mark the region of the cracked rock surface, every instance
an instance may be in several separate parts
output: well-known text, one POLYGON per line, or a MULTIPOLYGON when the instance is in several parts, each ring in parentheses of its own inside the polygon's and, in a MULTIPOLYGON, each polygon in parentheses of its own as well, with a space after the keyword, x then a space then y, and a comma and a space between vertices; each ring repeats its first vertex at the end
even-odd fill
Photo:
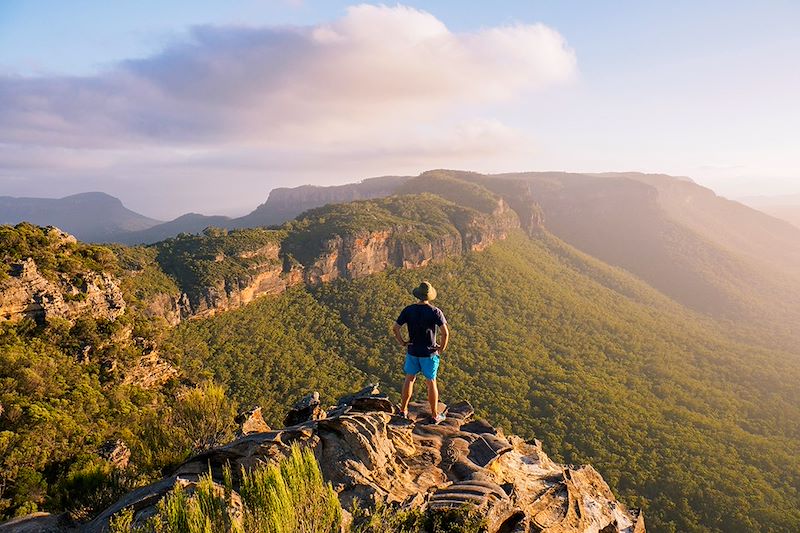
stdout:
POLYGON ((449 406, 446 420, 437 425, 432 422, 426 405, 411 403, 409 419, 400 416, 388 398, 372 385, 344 399, 321 415, 312 409, 307 420, 297 420, 294 425, 281 429, 249 433, 226 445, 193 457, 180 466, 172 476, 128 494, 80 529, 89 532, 107 531, 109 517, 127 507, 133 507, 136 520, 144 520, 153 514, 157 503, 177 483, 190 486, 203 474, 210 470, 215 480, 222 480, 223 465, 230 463, 234 472, 283 457, 294 443, 311 448, 319 461, 324 478, 332 484, 345 510, 357 501, 364 506, 380 500, 408 508, 420 507, 430 512, 467 505, 479 509, 487 519, 489 533, 560 533, 564 532, 643 533, 645 529, 643 514, 618 502, 598 472, 590 466, 573 467, 558 464, 547 458, 538 439, 530 442, 513 435, 506 435, 486 421, 473 418, 474 410, 467 401, 449 406))

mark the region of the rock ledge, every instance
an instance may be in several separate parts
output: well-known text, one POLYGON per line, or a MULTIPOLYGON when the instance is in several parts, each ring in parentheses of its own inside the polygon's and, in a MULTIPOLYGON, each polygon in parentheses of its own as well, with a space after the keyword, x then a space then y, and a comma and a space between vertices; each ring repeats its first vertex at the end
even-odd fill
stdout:
MULTIPOLYGON (((507 435, 484 420, 473 418, 474 411, 468 401, 449 406, 446 421, 435 426, 423 404, 411 404, 409 420, 399 416, 395 407, 373 384, 345 398, 323 413, 307 408, 309 420, 297 420, 303 406, 297 405, 292 416, 297 423, 283 429, 249 433, 228 444, 188 459, 172 476, 130 493, 80 529, 87 532, 106 532, 109 518, 124 508, 133 507, 135 520, 144 520, 155 512, 156 503, 176 484, 192 484, 204 473, 211 471, 215 480, 222 480, 223 465, 230 463, 234 472, 285 456, 294 442, 312 449, 320 464, 324 478, 332 484, 345 511, 355 502, 368 506, 379 500, 409 508, 423 508, 429 512, 467 505, 477 508, 486 516, 490 533, 564 533, 568 532, 617 533, 645 533, 644 517, 638 510, 627 508, 617 500, 598 472, 590 466, 573 467, 557 464, 548 458, 538 440, 528 441, 513 435, 507 435)), ((312 393, 307 399, 315 400, 319 397, 312 393)))

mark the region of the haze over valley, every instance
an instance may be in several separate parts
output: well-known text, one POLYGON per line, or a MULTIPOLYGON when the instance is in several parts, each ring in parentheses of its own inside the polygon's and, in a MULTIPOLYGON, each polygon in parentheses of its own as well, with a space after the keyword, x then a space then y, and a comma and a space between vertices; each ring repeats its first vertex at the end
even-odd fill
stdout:
POLYGON ((595 533, 800 531, 800 160, 796 149, 800 80, 788 65, 800 58, 799 7, 783 2, 561 4, 505 1, 469 7, 447 1, 398 5, 265 1, 155 3, 148 0, 129 5, 7 2, 0 12, 0 532, 104 532, 595 533))

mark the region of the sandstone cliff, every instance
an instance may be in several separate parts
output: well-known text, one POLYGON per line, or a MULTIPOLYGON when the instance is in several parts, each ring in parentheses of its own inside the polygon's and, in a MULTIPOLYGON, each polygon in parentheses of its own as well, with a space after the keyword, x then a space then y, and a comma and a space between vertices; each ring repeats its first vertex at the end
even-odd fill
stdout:
POLYGON ((502 198, 485 191, 478 209, 443 200, 447 191, 439 190, 440 195, 422 194, 340 204, 312 210, 279 229, 256 228, 240 230, 209 229, 201 235, 182 235, 140 250, 117 248, 117 259, 122 267, 109 270, 76 267, 64 273, 52 268, 52 261, 70 260, 76 249, 90 248, 55 228, 30 230, 46 232, 51 254, 43 260, 50 269, 43 275, 35 259, 29 257, 13 263, 8 275, 0 281, 0 320, 17 320, 27 315, 41 322, 56 317, 71 320, 82 314, 113 321, 123 314, 129 303, 148 316, 161 318, 171 326, 185 319, 204 317, 245 305, 260 296, 280 293, 293 285, 322 283, 338 279, 354 279, 394 268, 414 269, 468 252, 482 250, 520 226, 519 218, 502 198), (123 293, 135 298, 126 304, 123 293))
POLYGON ((284 262, 281 256, 281 244, 277 242, 243 249, 234 254, 217 253, 212 261, 222 269, 233 263, 244 268, 234 276, 221 276, 216 279, 204 279, 195 284, 182 283, 184 291, 176 305, 180 312, 182 318, 195 318, 211 316, 221 311, 237 308, 244 305, 261 296, 281 293, 289 286, 298 282, 298 277, 291 272, 284 272, 284 262))
POLYGON ((188 236, 158 244, 163 269, 177 280, 184 294, 169 308, 179 310, 182 318, 206 317, 222 311, 239 307, 262 295, 277 294, 298 283, 317 284, 339 279, 354 279, 394 268, 412 269, 472 251, 483 250, 492 243, 506 238, 509 232, 520 227, 519 219, 502 198, 491 196, 491 207, 484 212, 442 200, 439 196, 418 195, 414 196, 397 196, 379 200, 334 205, 310 211, 280 229, 271 230, 259 228, 199 236, 188 236), (242 245, 231 250, 231 242, 242 245))
POLYGON ((308 264, 302 266, 303 278, 307 283, 319 283, 339 278, 354 279, 395 267, 409 269, 421 268, 433 262, 460 255, 467 252, 483 250, 492 243, 506 238, 509 231, 520 225, 504 201, 498 200, 497 211, 488 216, 465 211, 454 214, 451 220, 456 231, 443 231, 425 238, 420 238, 412 227, 402 225, 371 231, 358 231, 346 235, 334 234, 320 242, 320 253, 308 264))
POLYGON ((422 405, 412 404, 410 420, 399 417, 393 404, 372 385, 325 410, 319 406, 318 395, 308 395, 286 419, 295 425, 274 431, 263 425, 233 442, 189 459, 172 475, 127 495, 80 529, 87 532, 107 531, 109 517, 126 508, 133 509, 135 521, 144 520, 154 512, 156 504, 177 484, 189 486, 210 470, 216 481, 221 482, 223 465, 231 464, 234 472, 286 456, 293 442, 312 449, 319 462, 324 478, 332 484, 345 512, 356 502, 369 507, 379 501, 408 508, 419 508, 431 513, 464 506, 475 508, 486 517, 489 532, 532 533, 602 532, 607 533, 645 533, 644 518, 640 512, 628 509, 616 499, 598 472, 590 466, 575 467, 556 464, 547 457, 539 441, 526 441, 513 435, 507 435, 484 420, 473 418, 473 408, 467 401, 450 406, 446 422, 434 426, 422 405))
MULTIPOLYGON (((51 269, 46 277, 40 270, 34 257, 27 257, 19 261, 11 262, 7 277, 0 281, 0 321, 16 321, 28 316, 41 323, 53 318, 71 320, 87 312, 94 317, 113 321, 124 313, 126 304, 119 286, 119 280, 109 272, 91 270, 81 266, 77 259, 72 262, 78 264, 67 272, 51 269)), ((47 227, 43 232, 48 247, 65 262, 71 259, 72 249, 77 244, 75 238, 54 227, 47 227)))

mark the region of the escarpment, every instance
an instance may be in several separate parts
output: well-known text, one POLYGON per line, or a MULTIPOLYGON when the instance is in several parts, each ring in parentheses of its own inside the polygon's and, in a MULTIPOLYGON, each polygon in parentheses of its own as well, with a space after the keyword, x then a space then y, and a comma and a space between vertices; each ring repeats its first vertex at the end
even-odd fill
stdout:
MULTIPOLYGON (((472 251, 479 251, 504 238, 520 224, 515 212, 498 196, 484 212, 452 203, 437 196, 423 194, 333 205, 315 209, 277 229, 255 228, 230 231, 210 228, 201 235, 184 234, 145 248, 153 258, 118 257, 122 268, 113 265, 104 270, 85 258, 86 249, 100 248, 82 244, 56 228, 43 229, 50 241, 46 246, 50 256, 20 258, 12 261, 8 274, 0 280, 0 320, 17 320, 27 315, 41 322, 54 317, 70 320, 84 314, 114 322, 126 311, 124 292, 135 293, 136 304, 147 316, 158 316, 172 326, 187 318, 204 317, 245 305, 260 296, 281 293, 293 285, 325 283, 336 279, 354 279, 394 268, 413 269, 472 251), (158 278, 155 290, 141 286, 158 278), (48 266, 47 277, 40 272, 39 264, 48 266)), ((116 250, 123 255, 134 249, 116 250)))
POLYGON ((110 518, 124 509, 132 509, 134 525, 152 516, 159 501, 176 485, 190 486, 208 471, 221 487, 224 466, 229 465, 234 475, 234 491, 241 471, 285 457, 293 444, 312 449, 326 481, 331 483, 345 512, 355 505, 370 508, 378 502, 429 513, 464 507, 474 509, 484 517, 488 532, 544 533, 593 532, 644 533, 645 527, 642 512, 628 508, 616 499, 599 473, 590 466, 564 466, 549 460, 539 440, 529 441, 505 433, 483 419, 475 419, 472 406, 465 401, 450 406, 445 421, 435 426, 422 404, 412 404, 409 419, 399 416, 392 402, 373 384, 326 409, 320 407, 317 393, 306 396, 286 418, 293 426, 271 431, 265 424, 232 442, 189 459, 170 476, 126 495, 79 530, 89 532, 106 532, 110 518))
MULTIPOLYGON (((116 247, 118 264, 104 270, 93 265, 51 269, 42 277, 36 265, 50 265, 54 258, 22 256, 16 259, 7 278, 0 280, 0 319, 16 319, 29 315, 41 321, 48 317, 72 318, 84 314, 112 321, 124 314, 126 303, 123 293, 131 297, 136 310, 172 325, 189 318, 205 317, 242 306, 263 295, 280 294, 293 285, 323 283, 338 279, 356 279, 393 268, 414 269, 466 253, 482 250, 522 226, 527 229, 531 222, 526 218, 524 224, 505 198, 477 184, 439 175, 403 180, 388 180, 394 188, 402 184, 399 195, 316 208, 279 227, 230 230, 209 227, 201 235, 185 234, 142 248, 116 247)), ((80 257, 94 247, 77 243, 74 238, 52 227, 48 236, 54 255, 80 257)))
POLYGON ((158 250, 158 261, 162 268, 177 281, 184 294, 182 303, 172 306, 181 309, 182 318, 202 317, 239 307, 262 295, 281 293, 293 285, 325 283, 337 279, 354 279, 394 268, 412 269, 469 252, 483 250, 492 243, 506 238, 509 232, 520 227, 519 219, 502 198, 493 197, 487 210, 482 211, 450 202, 428 193, 414 196, 395 196, 383 199, 331 205, 309 211, 278 229, 215 230, 199 235, 186 235, 154 245, 158 250))

